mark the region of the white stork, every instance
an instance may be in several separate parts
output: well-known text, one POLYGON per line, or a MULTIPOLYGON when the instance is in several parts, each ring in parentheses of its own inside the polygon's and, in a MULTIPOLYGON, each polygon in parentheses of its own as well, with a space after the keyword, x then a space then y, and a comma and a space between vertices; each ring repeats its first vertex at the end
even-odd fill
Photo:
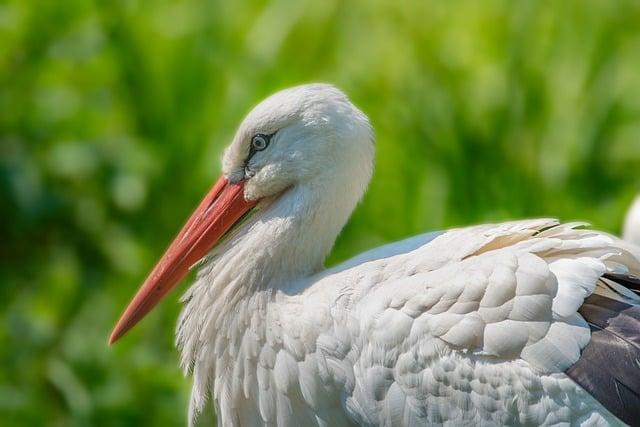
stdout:
POLYGON ((374 167, 374 135, 367 117, 333 86, 313 83, 281 91, 264 100, 247 115, 222 160, 223 174, 163 255, 118 322, 109 341, 113 343, 147 314, 196 264, 200 272, 183 299, 184 307, 176 330, 184 370, 194 377, 189 418, 193 420, 211 396, 221 425, 335 426, 348 425, 612 425, 639 422, 640 402, 640 317, 634 292, 640 261, 633 248, 613 236, 546 218, 477 226, 425 234, 369 251, 331 269, 323 269, 323 262, 345 222, 365 191, 374 167))

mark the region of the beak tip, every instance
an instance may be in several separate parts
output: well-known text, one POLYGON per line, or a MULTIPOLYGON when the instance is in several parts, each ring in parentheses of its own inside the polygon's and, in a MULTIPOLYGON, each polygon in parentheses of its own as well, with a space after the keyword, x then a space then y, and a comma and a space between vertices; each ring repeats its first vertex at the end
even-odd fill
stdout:
POLYGON ((108 340, 108 346, 112 345, 124 335, 149 313, 172 288, 187 274, 191 267, 205 257, 211 249, 242 216, 253 208, 259 202, 244 200, 244 183, 230 184, 223 175, 216 183, 193 213, 137 292, 116 324, 108 340))
POLYGON ((114 328, 108 340, 108 346, 112 346, 127 332, 128 328, 123 328, 121 324, 119 322, 114 328))
POLYGON ((113 345, 118 339, 119 338, 112 333, 108 340, 108 345, 109 347, 113 346, 113 345))

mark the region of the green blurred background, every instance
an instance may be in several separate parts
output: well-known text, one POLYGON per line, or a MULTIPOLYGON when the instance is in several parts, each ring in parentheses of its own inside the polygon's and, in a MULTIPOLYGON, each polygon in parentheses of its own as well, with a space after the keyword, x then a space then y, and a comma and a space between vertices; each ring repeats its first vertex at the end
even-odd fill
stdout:
POLYGON ((178 310, 177 292, 114 349, 106 346, 107 335, 123 307, 180 225, 218 174, 220 155, 246 111, 260 99, 280 88, 311 81, 335 82, 369 115, 377 131, 377 169, 370 190, 339 239, 329 262, 333 264, 369 247, 423 231, 476 222, 545 215, 586 220, 606 230, 618 233, 625 209, 640 186, 640 4, 636 1, 338 1, 155 1, 3 0, 0 4, 0 301, 0 423, 10 425, 185 425, 190 381, 182 377, 172 339, 178 310))

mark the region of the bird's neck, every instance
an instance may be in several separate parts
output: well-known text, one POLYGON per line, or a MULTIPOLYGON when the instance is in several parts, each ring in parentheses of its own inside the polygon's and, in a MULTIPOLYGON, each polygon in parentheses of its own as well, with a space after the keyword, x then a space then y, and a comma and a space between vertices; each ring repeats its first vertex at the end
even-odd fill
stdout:
POLYGON ((339 189, 339 183, 323 180, 320 184, 298 185, 288 189, 276 199, 270 202, 243 226, 219 250, 203 269, 200 276, 206 279, 209 287, 224 288, 226 292, 245 296, 264 290, 289 291, 292 286, 301 279, 322 269, 324 260, 332 247, 338 234, 346 222, 361 194, 361 190, 352 194, 346 189, 339 189))
MULTIPOLYGON (((248 228, 246 233, 238 238, 235 243, 251 254, 249 259, 245 258, 238 262, 240 266, 244 264, 245 286, 252 291, 270 288, 284 290, 295 280, 318 271, 322 268, 323 262, 350 213, 353 206, 338 206, 328 197, 324 197, 312 188, 306 187, 294 187, 288 190, 263 211, 253 224, 248 228)), ((229 252, 220 257, 221 262, 227 257, 237 260, 236 255, 229 252)))
POLYGON ((306 282, 305 278, 319 271, 338 234, 363 193, 371 172, 364 171, 360 180, 345 182, 341 176, 334 174, 311 184, 292 186, 243 224, 235 234, 224 242, 210 259, 203 263, 196 280, 183 298, 185 305, 178 326, 178 343, 181 348, 183 366, 192 368, 203 347, 216 341, 222 336, 241 336, 246 325, 251 324, 251 318, 266 316, 269 305, 274 300, 297 292, 296 286, 306 282))
POLYGON ((318 175, 307 182, 294 185, 265 205, 263 209, 250 218, 204 262, 195 282, 184 296, 185 305, 178 324, 177 338, 183 369, 193 374, 192 412, 201 409, 209 393, 218 398, 221 390, 228 386, 229 369, 245 356, 252 343, 259 343, 272 338, 288 326, 275 321, 279 325, 276 329, 273 324, 278 311, 277 305, 295 297, 304 287, 308 277, 321 269, 325 258, 342 228, 364 192, 372 174, 373 146, 368 133, 364 142, 351 144, 318 175))

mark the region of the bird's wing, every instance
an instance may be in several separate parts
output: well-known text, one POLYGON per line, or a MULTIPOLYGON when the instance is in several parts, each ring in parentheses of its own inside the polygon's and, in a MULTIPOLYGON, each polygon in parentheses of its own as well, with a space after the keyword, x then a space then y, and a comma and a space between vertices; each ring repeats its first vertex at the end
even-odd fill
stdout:
POLYGON ((614 238, 605 234, 576 228, 576 224, 560 225, 555 220, 531 220, 450 230, 412 251, 381 259, 374 259, 321 277, 301 294, 300 319, 307 313, 313 313, 319 334, 314 345, 314 361, 326 371, 324 377, 343 387, 347 411, 362 424, 438 422, 442 418, 474 423, 483 419, 501 423, 526 422, 575 421, 580 417, 606 417, 611 415, 563 373, 575 363, 590 339, 590 329, 578 312, 586 297, 592 294, 605 273, 625 269, 637 273, 640 269, 638 259, 614 238), (328 304, 328 314, 317 308, 328 304), (507 414, 515 418, 490 418, 507 414))
POLYGON ((592 332, 591 339, 577 363, 566 371, 568 375, 622 420, 632 425, 640 420, 640 306, 594 294, 586 299, 580 310, 580 314, 588 323, 592 332))

